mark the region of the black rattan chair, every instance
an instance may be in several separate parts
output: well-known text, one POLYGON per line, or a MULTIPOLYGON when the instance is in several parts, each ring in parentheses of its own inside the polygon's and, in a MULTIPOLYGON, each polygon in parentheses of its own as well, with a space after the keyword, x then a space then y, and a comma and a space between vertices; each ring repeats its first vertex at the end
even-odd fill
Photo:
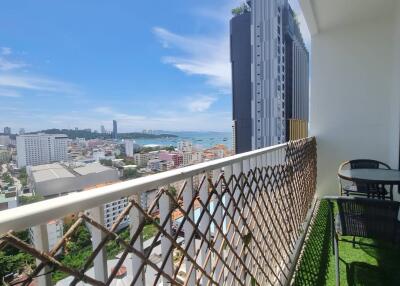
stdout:
MULTIPOLYGON (((390 186, 388 189, 381 185, 375 184, 369 184, 358 182, 353 182, 349 181, 339 178, 340 185, 341 189, 341 195, 351 196, 357 196, 370 198, 387 199, 393 200, 393 186, 390 186)), ((374 160, 368 159, 358 159, 345 162, 340 165, 339 170, 346 169, 386 169, 391 170, 390 166, 382 162, 374 160)))
MULTIPOLYGON (((333 246, 333 251, 335 255, 336 271, 336 285, 339 285, 339 236, 353 236, 353 240, 347 240, 341 237, 340 241, 349 242, 355 244, 365 244, 360 242, 356 242, 354 237, 358 237, 369 238, 389 242, 397 246, 399 241, 400 225, 398 218, 400 202, 354 197, 344 197, 330 196, 324 198, 329 201, 331 217, 331 223, 333 246), (333 202, 337 202, 338 212, 335 218, 334 211, 333 202)), ((375 245, 367 245, 370 246, 377 246, 375 245)))

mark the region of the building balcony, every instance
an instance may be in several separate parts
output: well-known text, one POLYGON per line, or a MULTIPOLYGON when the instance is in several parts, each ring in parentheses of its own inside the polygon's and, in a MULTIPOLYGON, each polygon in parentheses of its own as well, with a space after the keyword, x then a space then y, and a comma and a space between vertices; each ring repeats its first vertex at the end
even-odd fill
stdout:
POLYGON ((123 283, 133 285, 199 285, 283 285, 291 282, 309 223, 316 206, 316 138, 308 138, 175 170, 52 199, 0 212, 0 249, 6 253, 17 255, 26 255, 26 266, 11 270, 19 273, 14 277, 5 278, 7 283, 22 285, 38 284, 43 285, 117 285, 123 283), (129 197, 129 202, 110 229, 105 226, 103 205, 124 197, 129 197), (75 214, 65 226, 63 237, 49 250, 47 222, 70 217, 75 214), (145 208, 140 201, 140 193, 155 189, 159 190, 150 206, 145 208), (33 243, 22 236, 20 232, 28 228, 32 231, 33 243), (131 220, 127 229, 117 230, 127 215, 131 220))

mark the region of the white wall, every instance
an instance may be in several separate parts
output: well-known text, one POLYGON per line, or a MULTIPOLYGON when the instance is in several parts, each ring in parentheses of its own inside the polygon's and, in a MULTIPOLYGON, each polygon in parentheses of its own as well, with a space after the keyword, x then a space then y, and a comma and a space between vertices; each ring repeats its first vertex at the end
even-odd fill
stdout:
POLYGON ((399 90, 394 83, 400 81, 398 68, 395 64, 394 56, 399 49, 395 50, 394 29, 394 16, 388 16, 372 21, 334 28, 314 35, 312 41, 311 65, 312 70, 310 110, 310 134, 317 136, 318 152, 318 191, 320 195, 338 193, 337 172, 339 165, 342 161, 359 158, 370 158, 386 162, 394 168, 398 166, 399 130, 399 90))

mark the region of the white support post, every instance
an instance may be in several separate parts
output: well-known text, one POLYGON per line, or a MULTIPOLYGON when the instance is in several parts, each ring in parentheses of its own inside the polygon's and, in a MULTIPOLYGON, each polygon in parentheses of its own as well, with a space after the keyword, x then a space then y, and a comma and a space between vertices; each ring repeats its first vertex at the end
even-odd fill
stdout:
MULTIPOLYGON (((129 213, 130 223, 130 236, 132 237, 137 231, 140 225, 144 220, 143 214, 136 208, 132 207, 129 213)), ((133 253, 131 253, 132 257, 131 264, 132 262, 132 269, 133 277, 136 276, 138 271, 143 263, 142 259, 133 253)), ((133 245, 135 249, 144 254, 143 243, 143 232, 141 232, 136 240, 133 245)), ((144 267, 143 267, 139 276, 134 285, 135 286, 145 286, 145 271, 144 267)), ((140 197, 142 196, 136 194, 131 197, 134 201, 140 205, 140 197)))
MULTIPOLYGON (((43 224, 32 227, 31 229, 33 241, 34 246, 37 250, 47 252, 49 251, 49 246, 48 237, 47 224, 43 224)), ((51 278, 51 274, 43 275, 43 274, 48 272, 50 270, 48 266, 45 266, 39 273, 39 277, 36 278, 38 285, 43 286, 50 286, 52 285, 51 278)), ((39 265, 41 262, 41 260, 37 259, 36 260, 36 265, 39 265)))
MULTIPOLYGON (((107 259, 106 250, 104 246, 96 256, 94 260, 94 273, 95 279, 106 283, 108 277, 107 268, 107 259)), ((93 226, 89 226, 92 238, 92 243, 93 251, 100 244, 102 239, 107 235, 99 229, 98 229, 93 226)), ((104 225, 104 204, 89 210, 90 217, 97 222, 102 225, 104 225)))
MULTIPOLYGON (((190 209, 190 205, 195 195, 193 185, 193 178, 189 177, 186 181, 186 185, 183 194, 183 207, 188 216, 191 221, 195 222, 194 213, 194 203, 190 209)), ((195 257, 195 244, 196 240, 193 234, 195 230, 193 226, 187 220, 183 226, 184 232, 185 246, 187 249, 187 255, 193 258, 195 257), (191 243, 189 241, 192 236, 191 243)), ((187 278, 187 285, 191 286, 196 284, 196 268, 195 267, 187 278)), ((186 274, 191 268, 193 263, 185 257, 186 274)))
MULTIPOLYGON (((246 196, 246 191, 242 182, 238 182, 238 184, 234 193, 234 199, 238 206, 234 216, 234 219, 238 226, 239 231, 242 231, 243 225, 244 225, 239 212, 244 213, 243 206, 243 195, 246 196)), ((244 169, 243 165, 245 161, 242 161, 237 163, 233 164, 233 174, 238 178, 244 169)), ((241 238, 242 232, 241 235, 237 235, 233 245, 236 249, 236 251, 239 255, 241 249, 243 248, 243 242, 241 238)), ((245 272, 239 267, 240 263, 236 258, 235 272, 239 274, 241 270, 242 276, 240 277, 243 282, 245 272)), ((236 187, 233 184, 232 188, 236 187)))
MULTIPOLYGON (((218 201, 219 201, 218 197, 215 197, 212 203, 213 205, 213 212, 211 213, 215 212, 215 223, 219 225, 223 231, 223 221, 222 219, 223 213, 222 211, 223 209, 221 204, 224 203, 221 201, 219 206, 217 208, 218 201)), ((223 238, 222 234, 218 234, 218 231, 216 227, 214 227, 214 233, 215 245, 215 249, 219 250, 221 247, 223 242, 223 238)), ((214 279, 218 282, 217 280, 221 273, 223 264, 222 263, 217 256, 215 259, 218 259, 215 270, 214 275, 214 279)), ((213 178, 213 182, 216 183, 218 179, 221 172, 221 169, 214 169, 213 172, 212 176, 213 178)), ((219 196, 219 198, 222 198, 222 186, 218 184, 217 190, 216 190, 219 196)), ((222 282, 224 278, 222 275, 222 282)), ((224 251, 222 248, 222 252, 224 251)))
MULTIPOLYGON (((246 165, 246 169, 247 167, 252 170, 256 170, 257 166, 257 158, 255 157, 251 157, 246 165)), ((254 260, 258 257, 255 254, 255 258, 250 259, 248 265, 250 269, 257 269, 256 261, 254 260), (252 265, 252 266, 249 265, 253 264, 252 265)), ((249 248, 254 254, 257 253, 256 242, 252 241, 249 246, 249 248)), ((256 221, 253 219, 252 223, 249 226, 251 230, 256 229, 256 221)), ((256 193, 256 185, 255 183, 250 186, 255 189, 251 190, 255 193, 256 193)), ((253 208, 255 206, 255 202, 254 204, 250 199, 251 206, 249 207, 253 208)), ((249 183, 253 179, 253 174, 249 179, 249 183)), ((254 176, 256 176, 258 172, 254 172, 254 176)), ((254 178, 254 179, 258 179, 256 178, 254 178)))
MULTIPOLYGON (((209 258, 206 264, 206 261, 208 252, 210 251, 207 244, 204 241, 200 251, 201 255, 201 261, 200 265, 204 267, 205 272, 209 274, 211 273, 211 259, 209 258)), ((209 226, 210 218, 209 214, 206 211, 202 216, 199 227, 200 232, 204 234, 206 237, 209 242, 211 237, 210 233, 210 229, 208 226, 209 226), (208 231, 207 230, 208 227, 208 231)), ((209 209, 207 204, 207 200, 209 195, 208 188, 208 184, 206 180, 205 180, 201 186, 200 189, 200 194, 199 194, 201 202, 209 209)), ((207 285, 209 279, 208 278, 203 276, 201 285, 207 285)))
MULTIPOLYGON (((226 236, 228 241, 231 242, 234 235, 235 231, 233 223, 230 218, 227 214, 225 217, 225 222, 227 229, 226 228, 227 233, 226 236), (229 226, 230 222, 231 223, 230 227, 229 226)), ((225 205, 230 216, 232 216, 234 208, 233 203, 231 200, 231 196, 230 194, 226 194, 224 199, 225 201, 225 205)), ((233 169, 232 165, 229 165, 224 167, 224 175, 227 182, 231 176, 233 173, 233 169)), ((233 259, 235 259, 231 249, 228 246, 227 250, 226 261, 229 265, 233 259)), ((227 271, 226 276, 226 285, 231 285, 234 278, 234 277, 230 271, 227 271)), ((232 191, 232 184, 229 186, 225 186, 229 189, 231 193, 232 191)), ((235 266, 235 262, 233 262, 233 266, 235 266)))
MULTIPOLYGON (((160 199, 159 205, 160 209, 160 225, 162 225, 166 222, 164 229, 168 234, 172 236, 172 222, 170 213, 171 207, 171 201, 167 194, 163 193, 160 199)), ((168 251, 172 248, 172 243, 165 235, 161 235, 161 249, 162 261, 166 261, 163 269, 166 274, 173 276, 173 268, 174 270, 173 261, 173 249, 168 255, 168 251)), ((164 285, 169 285, 171 284, 169 280, 163 276, 162 279, 164 285)))

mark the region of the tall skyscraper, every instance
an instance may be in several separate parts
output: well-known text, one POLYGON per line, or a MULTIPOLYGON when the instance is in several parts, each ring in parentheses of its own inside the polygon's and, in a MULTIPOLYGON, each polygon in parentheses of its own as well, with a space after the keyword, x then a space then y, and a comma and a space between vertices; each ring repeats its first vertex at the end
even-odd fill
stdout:
POLYGON ((63 134, 31 134, 29 135, 21 135, 17 136, 16 140, 17 150, 17 162, 19 168, 27 166, 32 166, 51 163, 51 162, 64 161, 68 160, 67 149, 67 143, 68 137, 63 134))
POLYGON ((285 101, 286 122, 286 140, 290 140, 290 130, 297 127, 296 124, 301 123, 307 132, 309 117, 309 54, 304 43, 295 14, 288 3, 286 1, 283 13, 283 20, 285 51, 285 101))
POLYGON ((112 137, 113 139, 117 139, 118 132, 117 129, 117 121, 115 120, 113 120, 113 130, 112 137))
POLYGON ((231 43, 233 111, 234 128, 236 153, 257 149, 285 142, 289 138, 288 125, 289 119, 297 119, 308 120, 308 55, 293 12, 290 7, 287 0, 248 0, 248 9, 241 9, 239 15, 235 15, 231 21, 231 43))
POLYGON ((11 133, 11 128, 9 127, 4 127, 4 134, 6 135, 10 135, 11 133))
POLYGON ((103 134, 107 133, 106 132, 104 125, 101 125, 100 130, 101 133, 103 134))
POLYGON ((19 131, 19 135, 24 135, 25 133, 25 129, 24 128, 20 128, 19 131))
POLYGON ((232 115, 233 113, 233 144, 235 153, 240 153, 252 150, 251 131, 252 122, 251 109, 251 37, 250 33, 251 19, 250 11, 246 9, 242 5, 242 9, 237 11, 236 15, 230 20, 230 34, 232 73, 232 94, 233 98, 232 102, 233 106, 232 115))

